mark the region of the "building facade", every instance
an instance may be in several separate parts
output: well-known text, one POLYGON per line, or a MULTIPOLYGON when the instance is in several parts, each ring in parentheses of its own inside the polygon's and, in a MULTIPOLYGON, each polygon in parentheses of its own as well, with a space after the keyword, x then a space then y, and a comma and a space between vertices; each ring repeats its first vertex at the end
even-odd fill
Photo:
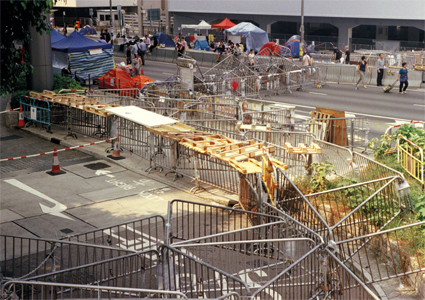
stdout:
MULTIPOLYGON (((357 42, 380 44, 390 43, 409 43, 420 48, 424 48, 425 14, 425 0, 411 0, 407 1, 393 0, 304 0, 304 23, 306 40, 312 42, 316 36, 317 40, 332 41, 340 47, 357 42)), ((186 0, 169 0, 169 11, 174 17, 174 33, 181 32, 181 24, 195 24, 203 20, 213 23, 226 17, 236 23, 246 21, 253 23, 269 33, 270 38, 283 38, 300 33, 301 19, 301 6, 302 0, 235 0, 231 1, 225 0, 204 1, 186 0)))

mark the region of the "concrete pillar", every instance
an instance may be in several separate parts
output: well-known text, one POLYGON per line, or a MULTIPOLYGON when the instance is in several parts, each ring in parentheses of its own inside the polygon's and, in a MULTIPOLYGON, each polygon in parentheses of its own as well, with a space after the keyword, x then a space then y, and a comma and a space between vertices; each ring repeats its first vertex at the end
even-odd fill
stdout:
POLYGON ((138 23, 138 29, 139 33, 138 36, 140 37, 144 36, 143 18, 143 12, 142 8, 143 4, 143 0, 137 0, 137 5, 138 23))
POLYGON ((28 80, 29 88, 33 90, 41 91, 45 89, 48 90, 53 90, 53 76, 52 59, 51 38, 50 34, 43 33, 42 35, 36 31, 35 27, 30 27, 31 41, 27 47, 30 57, 30 62, 33 67, 33 72, 29 76, 28 80))
POLYGON ((350 45, 350 43, 352 36, 352 29, 357 26, 360 25, 351 20, 337 20, 331 24, 337 27, 338 27, 338 48, 343 50, 346 45, 350 45))

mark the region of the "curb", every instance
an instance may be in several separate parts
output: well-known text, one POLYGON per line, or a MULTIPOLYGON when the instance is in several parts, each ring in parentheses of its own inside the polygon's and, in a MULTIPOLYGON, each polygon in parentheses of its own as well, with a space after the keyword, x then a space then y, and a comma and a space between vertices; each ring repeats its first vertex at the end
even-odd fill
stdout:
MULTIPOLYGON (((195 194, 191 194, 188 190, 173 182, 168 181, 163 179, 159 176, 154 176, 143 171, 135 169, 129 168, 121 164, 119 160, 115 160, 107 157, 107 155, 104 156, 96 152, 89 150, 90 148, 83 147, 81 148, 73 149, 90 155, 98 159, 107 160, 121 166, 122 167, 140 175, 145 176, 151 179, 172 187, 176 189, 192 195, 194 195, 204 200, 214 202, 227 207, 231 207, 237 203, 233 200, 230 199, 228 200, 212 199, 205 196, 195 194)), ((37 132, 30 131, 25 128, 20 128, 23 130, 36 136, 53 143, 67 147, 75 146, 69 143, 64 140, 53 137, 49 138, 42 134, 37 132)))

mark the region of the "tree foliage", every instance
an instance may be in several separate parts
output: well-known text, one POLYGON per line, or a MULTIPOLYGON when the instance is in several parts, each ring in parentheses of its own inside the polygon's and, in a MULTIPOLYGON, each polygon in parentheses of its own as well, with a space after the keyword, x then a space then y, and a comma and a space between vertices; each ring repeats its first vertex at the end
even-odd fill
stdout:
POLYGON ((32 67, 29 62, 29 56, 25 48, 21 49, 20 45, 28 45, 31 39, 29 28, 34 27, 41 34, 46 31, 49 32, 50 28, 48 17, 53 6, 53 0, 11 0, 7 1, 0 1, 1 9, 1 66, 1 86, 0 90, 2 95, 9 94, 13 90, 18 78, 22 74, 29 75, 32 71, 32 67))

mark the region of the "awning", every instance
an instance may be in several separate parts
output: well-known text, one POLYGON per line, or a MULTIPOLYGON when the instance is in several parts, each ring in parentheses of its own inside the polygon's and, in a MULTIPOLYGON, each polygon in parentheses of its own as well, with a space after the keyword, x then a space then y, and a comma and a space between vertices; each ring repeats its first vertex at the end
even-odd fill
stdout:
POLYGON ((211 25, 211 28, 215 28, 228 29, 236 25, 227 18, 225 19, 221 22, 217 24, 211 25))
POLYGON ((207 21, 202 20, 199 24, 185 24, 181 25, 182 29, 186 28, 188 29, 205 30, 211 29, 211 25, 206 22, 207 21))

